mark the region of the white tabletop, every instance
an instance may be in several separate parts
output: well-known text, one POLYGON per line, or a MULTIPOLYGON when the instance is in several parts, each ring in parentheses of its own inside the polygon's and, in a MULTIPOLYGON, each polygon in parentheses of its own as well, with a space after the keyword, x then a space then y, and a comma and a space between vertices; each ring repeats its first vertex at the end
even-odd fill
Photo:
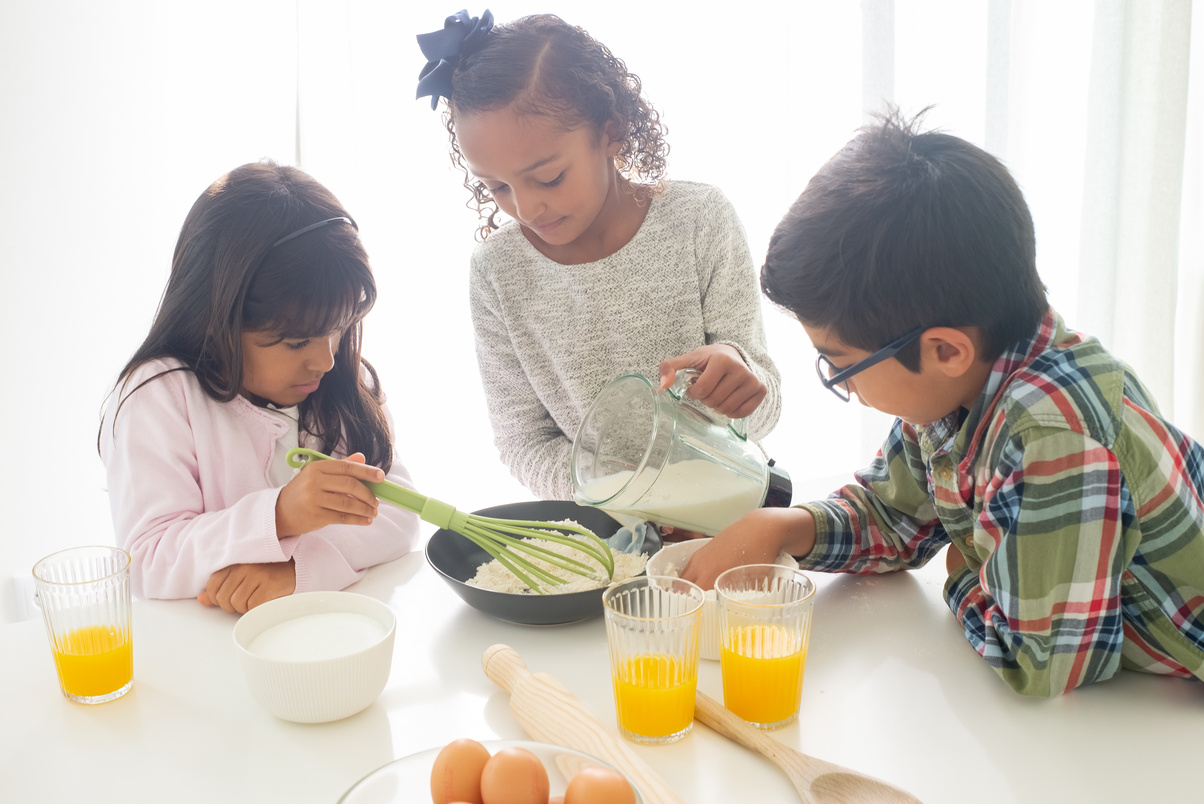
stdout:
MULTIPOLYGON (((508 696, 484 676, 479 661, 487 646, 501 642, 518 649, 532 671, 553 673, 610 729, 615 721, 603 619, 556 627, 524 627, 494 620, 465 605, 417 553, 374 569, 351 590, 384 600, 398 613, 398 630, 391 677, 379 700, 365 711, 340 722, 305 726, 278 720, 256 705, 245 685, 230 636, 236 617, 186 601, 142 601, 134 606, 135 682, 131 694, 100 707, 74 704, 61 697, 41 621, 0 626, 0 800, 6 802, 233 801, 333 802, 361 777, 394 759, 466 736, 481 740, 525 737, 508 709, 508 696)), ((971 649, 941 599, 942 570, 934 563, 924 570, 879 577, 820 576, 799 722, 773 733, 787 745, 890 781, 927 802, 1187 801, 1200 798, 1195 765, 1204 732, 1204 684, 1131 673, 1051 701, 1027 700, 1010 691, 971 649)), ((797 801, 784 776, 767 761, 698 725, 676 745, 633 748, 688 802, 797 801)), ((701 690, 722 701, 718 663, 703 660, 699 680, 701 690)))

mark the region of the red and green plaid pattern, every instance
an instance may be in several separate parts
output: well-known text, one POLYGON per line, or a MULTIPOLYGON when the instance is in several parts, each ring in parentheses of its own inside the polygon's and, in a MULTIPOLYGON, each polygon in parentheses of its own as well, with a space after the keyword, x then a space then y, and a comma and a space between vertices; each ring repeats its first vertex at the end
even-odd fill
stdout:
POLYGON ((825 572, 880 572, 922 566, 949 542, 966 557, 967 567, 949 576, 944 596, 973 646, 1012 688, 1026 695, 1051 696, 1114 675, 1121 667, 1204 680, 1204 448, 1163 420, 1140 381, 1097 342, 1065 329, 1059 317, 1050 310, 1033 339, 1000 356, 979 400, 961 423, 957 414, 920 429, 898 420, 873 464, 827 500, 805 505, 817 518, 817 543, 802 565, 825 572))

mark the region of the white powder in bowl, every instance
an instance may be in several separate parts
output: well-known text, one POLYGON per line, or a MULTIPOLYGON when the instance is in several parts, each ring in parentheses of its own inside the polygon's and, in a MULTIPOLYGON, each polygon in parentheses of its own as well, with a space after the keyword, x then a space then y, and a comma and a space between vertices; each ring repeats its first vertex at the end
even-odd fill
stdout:
MULTIPOLYGON (((552 594, 561 594, 585 591, 604 587, 612 583, 636 576, 643 571, 648 559, 647 554, 631 554, 612 551, 615 566, 612 579, 607 577, 601 565, 575 547, 541 539, 525 539, 521 541, 535 543, 553 552, 583 561, 597 573, 586 576, 579 575, 524 553, 523 557, 535 565, 567 581, 559 585, 543 584, 545 591, 552 594)), ((532 590, 499 561, 495 559, 481 565, 474 577, 466 581, 470 585, 492 591, 515 594, 539 594, 532 590)), ((580 541, 585 540, 569 534, 570 538, 580 541)), ((570 521, 562 524, 577 524, 570 521)))
POLYGON ((349 612, 325 612, 298 617, 271 627, 252 640, 247 648, 250 652, 268 659, 284 661, 308 661, 337 658, 364 650, 380 641, 387 633, 387 629, 379 620, 364 614, 349 612))

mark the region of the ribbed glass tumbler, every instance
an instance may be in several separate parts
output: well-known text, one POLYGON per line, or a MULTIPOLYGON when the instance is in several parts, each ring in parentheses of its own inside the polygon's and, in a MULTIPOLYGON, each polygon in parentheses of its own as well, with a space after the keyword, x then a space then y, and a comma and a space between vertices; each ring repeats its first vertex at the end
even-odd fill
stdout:
POLYGON ((679 578, 639 576, 613 585, 602 594, 618 723, 622 735, 639 743, 669 743, 684 737, 693 725, 701 629, 701 617, 705 594, 697 585, 679 578))
POLYGON ((133 664, 131 622, 130 555, 120 548, 108 546, 84 546, 56 552, 38 561, 33 568, 38 603, 42 611, 63 695, 73 701, 86 704, 104 703, 121 697, 132 688, 133 664))
POLYGON ((815 585, 803 572, 786 566, 754 564, 730 569, 718 576, 715 586, 719 607, 721 672, 725 707, 758 728, 773 728, 792 723, 798 716, 808 646, 815 585))

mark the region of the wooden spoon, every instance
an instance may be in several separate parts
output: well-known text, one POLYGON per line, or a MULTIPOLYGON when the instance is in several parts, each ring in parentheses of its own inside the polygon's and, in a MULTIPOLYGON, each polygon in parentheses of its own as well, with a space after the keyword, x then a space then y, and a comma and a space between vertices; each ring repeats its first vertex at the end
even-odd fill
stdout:
POLYGON ((805 804, 920 804, 919 800, 905 791, 861 773, 802 753, 784 745, 767 733, 754 727, 702 692, 696 691, 695 718, 720 734, 764 756, 784 771, 805 804))

